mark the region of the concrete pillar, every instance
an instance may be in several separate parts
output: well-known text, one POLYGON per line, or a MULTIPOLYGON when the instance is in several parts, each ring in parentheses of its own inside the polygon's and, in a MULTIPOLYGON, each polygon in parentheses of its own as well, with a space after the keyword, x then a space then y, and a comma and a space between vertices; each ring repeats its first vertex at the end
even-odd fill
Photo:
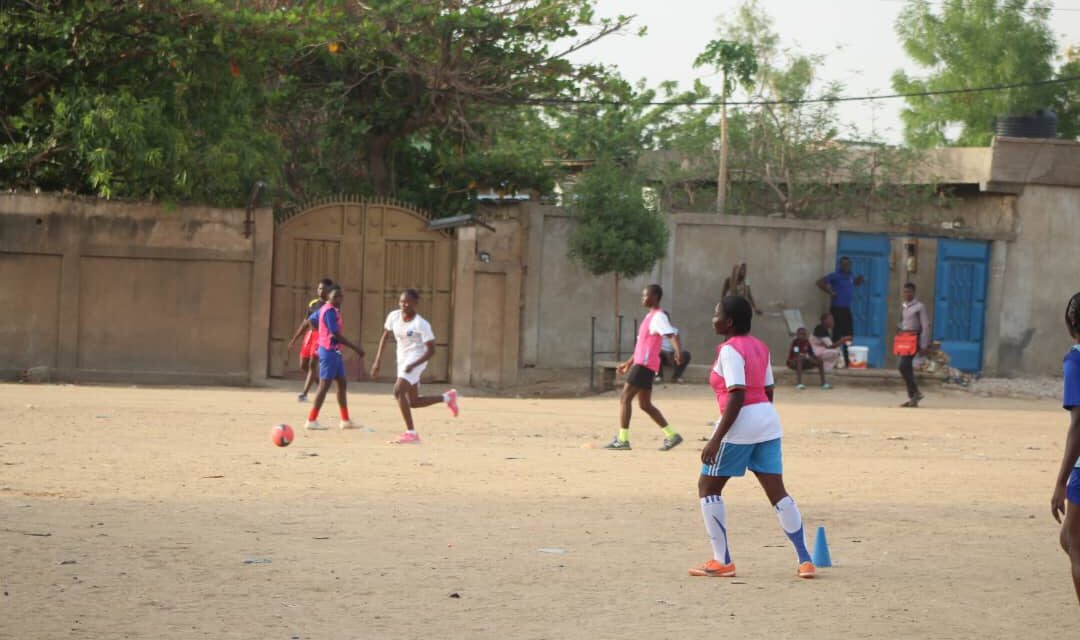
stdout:
POLYGON ((544 224, 545 212, 543 207, 531 205, 525 218, 527 225, 526 232, 527 236, 526 253, 524 262, 525 276, 525 287, 522 318, 522 364, 527 367, 536 366, 539 359, 540 308, 544 239, 544 224))
POLYGON ((61 371, 72 371, 78 368, 78 344, 80 313, 80 286, 81 241, 67 242, 67 248, 63 254, 60 281, 58 342, 57 349, 57 368, 61 371))
POLYGON ((249 381, 254 384, 265 382, 268 375, 270 335, 273 254, 275 229, 272 209, 261 209, 253 212, 255 222, 252 243, 251 284, 250 294, 251 324, 249 330, 249 381))
POLYGON ((836 270, 836 265, 838 245, 838 226, 834 223, 829 223, 825 229, 824 238, 825 246, 824 244, 822 272, 824 274, 830 273, 836 270))
POLYGON ((450 378, 453 383, 464 386, 470 384, 472 374, 473 332, 475 305, 475 280, 476 227, 461 227, 456 230, 457 244, 455 259, 455 267, 456 281, 454 286, 452 335, 453 339, 452 359, 450 365, 450 378))
POLYGON ((985 315, 985 323, 983 335, 983 375, 995 376, 1000 375, 999 366, 999 352, 1001 337, 1003 306, 1005 295, 1005 278, 1008 253, 1008 243, 1003 240, 996 240, 991 243, 990 268, 985 315))
POLYGON ((678 293, 675 289, 675 271, 677 243, 677 234, 678 224, 674 216, 669 215, 664 217, 669 234, 665 256, 660 263, 660 284, 664 291, 664 298, 665 308, 674 308, 674 302, 677 298, 678 293))

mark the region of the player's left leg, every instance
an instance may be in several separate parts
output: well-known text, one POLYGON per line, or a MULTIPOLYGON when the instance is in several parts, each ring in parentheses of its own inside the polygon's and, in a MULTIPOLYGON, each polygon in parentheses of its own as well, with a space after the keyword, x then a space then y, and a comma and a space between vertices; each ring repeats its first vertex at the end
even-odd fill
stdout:
POLYGON ((804 578, 814 578, 815 569, 806 546, 802 516, 796 503, 787 492, 783 482, 781 438, 756 444, 750 458, 748 468, 753 471, 766 494, 769 501, 776 511, 782 529, 793 545, 799 560, 798 576, 804 578))
POLYGON ((317 423, 318 416, 329 390, 330 384, 330 378, 321 378, 317 388, 315 397, 305 425, 305 430, 324 430, 327 428, 317 423))
POLYGON ((666 438, 660 448, 661 451, 669 451, 683 442, 682 436, 675 431, 669 424, 666 419, 657 407, 651 402, 652 389, 641 389, 637 395, 638 403, 640 408, 651 417, 654 422, 661 428, 666 438))
POLYGON ((608 450, 629 451, 631 447, 629 439, 629 427, 632 414, 632 405, 634 398, 643 390, 628 380, 624 385, 624 388, 620 396, 620 415, 619 413, 620 427, 617 436, 609 443, 604 448, 608 450))
POLYGON ((337 389, 337 399, 340 416, 339 428, 343 430, 348 429, 359 428, 359 425, 350 420, 347 402, 347 380, 344 369, 343 362, 341 368, 335 380, 337 389))

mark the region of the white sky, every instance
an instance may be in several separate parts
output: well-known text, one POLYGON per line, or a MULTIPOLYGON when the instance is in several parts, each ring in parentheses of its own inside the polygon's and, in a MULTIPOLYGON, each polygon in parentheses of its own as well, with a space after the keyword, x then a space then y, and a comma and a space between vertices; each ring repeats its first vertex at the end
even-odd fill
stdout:
MULTIPOLYGON (((893 29, 895 18, 903 6, 902 0, 760 0, 760 6, 771 15, 782 46, 827 56, 822 80, 838 81, 846 85, 842 95, 892 94, 890 78, 895 69, 904 68, 914 75, 920 72, 903 52, 893 29)), ((596 62, 617 66, 625 78, 632 81, 645 78, 651 87, 669 78, 688 88, 695 78, 708 76, 709 70, 692 68, 693 60, 717 34, 717 17, 733 12, 742 0, 597 0, 599 14, 609 16, 628 14, 637 16, 627 34, 611 36, 577 54, 574 59, 579 62, 596 62), (648 26, 648 34, 643 38, 636 37, 637 26, 648 26)), ((876 131, 877 135, 891 142, 900 142, 903 134, 899 114, 904 102, 901 98, 869 102, 841 103, 839 111, 843 124, 854 125, 864 135, 876 131)), ((1062 53, 1071 44, 1080 44, 1080 0, 1059 0, 1052 15, 1052 26, 1059 39, 1062 53)))

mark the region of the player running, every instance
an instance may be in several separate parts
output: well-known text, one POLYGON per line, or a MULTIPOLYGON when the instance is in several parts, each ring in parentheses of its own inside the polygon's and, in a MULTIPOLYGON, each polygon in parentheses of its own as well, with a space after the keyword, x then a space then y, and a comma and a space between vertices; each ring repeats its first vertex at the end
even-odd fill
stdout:
POLYGON ((797 575, 803 578, 814 578, 815 569, 805 544, 803 522, 797 505, 787 493, 783 483, 781 446, 782 428, 773 403, 774 381, 769 351, 765 344, 750 335, 753 308, 743 297, 729 296, 716 306, 713 322, 715 332, 728 338, 718 346, 718 355, 709 379, 722 412, 712 437, 701 452, 702 467, 698 485, 702 514, 713 549, 713 558, 700 566, 690 569, 690 576, 735 577, 736 570, 730 555, 726 514, 722 492, 729 478, 743 476, 748 468, 754 473, 778 515, 781 527, 794 546, 799 564, 797 575))
POLYGON ((301 346, 300 355, 301 370, 306 373, 306 380, 302 393, 298 395, 298 401, 303 402, 307 401, 307 394, 311 387, 318 380, 318 367, 317 363, 318 355, 318 326, 310 321, 311 314, 315 312, 325 303, 328 290, 333 285, 333 281, 328 278, 322 278, 317 286, 317 297, 309 302, 308 311, 293 337, 290 341, 288 347, 290 351, 302 334, 307 331, 301 346))
POLYGON ((393 336, 396 344, 397 377, 394 388, 394 395, 397 401, 407 430, 392 442, 396 444, 419 444, 420 439, 415 430, 411 410, 445 402, 453 416, 457 417, 459 413, 457 391, 452 389, 441 396, 419 396, 420 379, 435 351, 435 336, 429 323, 416 311, 420 293, 413 289, 407 289, 399 296, 399 309, 391 312, 387 317, 371 371, 372 378, 378 377, 384 346, 388 338, 393 336))
POLYGON ((316 421, 332 381, 336 381, 337 391, 337 398, 341 420, 339 425, 341 429, 357 428, 359 426, 350 420, 347 404, 346 389, 346 377, 341 345, 346 346, 358 353, 362 372, 364 365, 364 351, 346 339, 341 333, 342 322, 340 308, 343 298, 342 289, 337 285, 332 285, 328 292, 328 302, 311 316, 318 326, 318 350, 320 379, 313 405, 305 425, 306 430, 326 430, 316 421))
POLYGON ((1070 558, 1072 577, 1078 600, 1080 600, 1080 293, 1076 293, 1069 301, 1066 311, 1066 324, 1075 344, 1065 356, 1063 365, 1064 381, 1063 407, 1071 413, 1070 425, 1065 444, 1065 451, 1051 501, 1051 512, 1057 522, 1062 523, 1061 514, 1065 516, 1060 535, 1060 544, 1070 558))
POLYGON ((663 338, 669 338, 674 348, 673 358, 676 365, 681 364, 682 347, 675 329, 671 325, 667 315, 660 306, 663 292, 658 284, 649 284, 642 292, 642 305, 650 309, 640 325, 633 355, 627 360, 619 364, 617 371, 621 374, 628 374, 620 400, 620 428, 616 437, 603 448, 610 450, 631 450, 629 438, 629 428, 634 397, 638 399, 639 407, 649 415, 666 435, 660 450, 668 451, 682 443, 684 439, 669 424, 660 411, 651 402, 653 383, 660 368, 660 361, 663 338))

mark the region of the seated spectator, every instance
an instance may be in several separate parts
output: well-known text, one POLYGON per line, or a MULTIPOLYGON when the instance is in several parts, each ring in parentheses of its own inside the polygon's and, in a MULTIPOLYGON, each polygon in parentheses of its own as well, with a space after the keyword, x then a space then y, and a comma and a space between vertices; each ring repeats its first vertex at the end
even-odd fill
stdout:
POLYGON ((825 369, 822 359, 816 356, 805 328, 801 326, 797 331, 795 339, 791 343, 787 359, 787 364, 790 369, 796 371, 797 377, 796 389, 802 390, 806 388, 802 381, 803 371, 809 369, 818 369, 822 389, 832 389, 826 381, 825 369))
MULTIPOLYGON (((674 348, 669 337, 665 336, 663 339, 660 356, 660 368, 655 380, 657 382, 663 382, 664 368, 667 366, 675 366, 672 376, 672 382, 679 383, 684 383, 683 375, 690 361, 691 357, 690 352, 684 349, 681 355, 681 364, 676 365, 674 361, 674 348)), ((675 327, 675 335, 679 335, 679 330, 675 327)), ((665 315, 667 315, 670 323, 670 315, 665 311, 665 315)))
POLYGON ((821 317, 821 322, 813 331, 810 341, 815 353, 823 362, 825 370, 829 371, 835 368, 844 368, 840 344, 834 343, 831 336, 834 325, 834 320, 831 313, 824 313, 821 317))

